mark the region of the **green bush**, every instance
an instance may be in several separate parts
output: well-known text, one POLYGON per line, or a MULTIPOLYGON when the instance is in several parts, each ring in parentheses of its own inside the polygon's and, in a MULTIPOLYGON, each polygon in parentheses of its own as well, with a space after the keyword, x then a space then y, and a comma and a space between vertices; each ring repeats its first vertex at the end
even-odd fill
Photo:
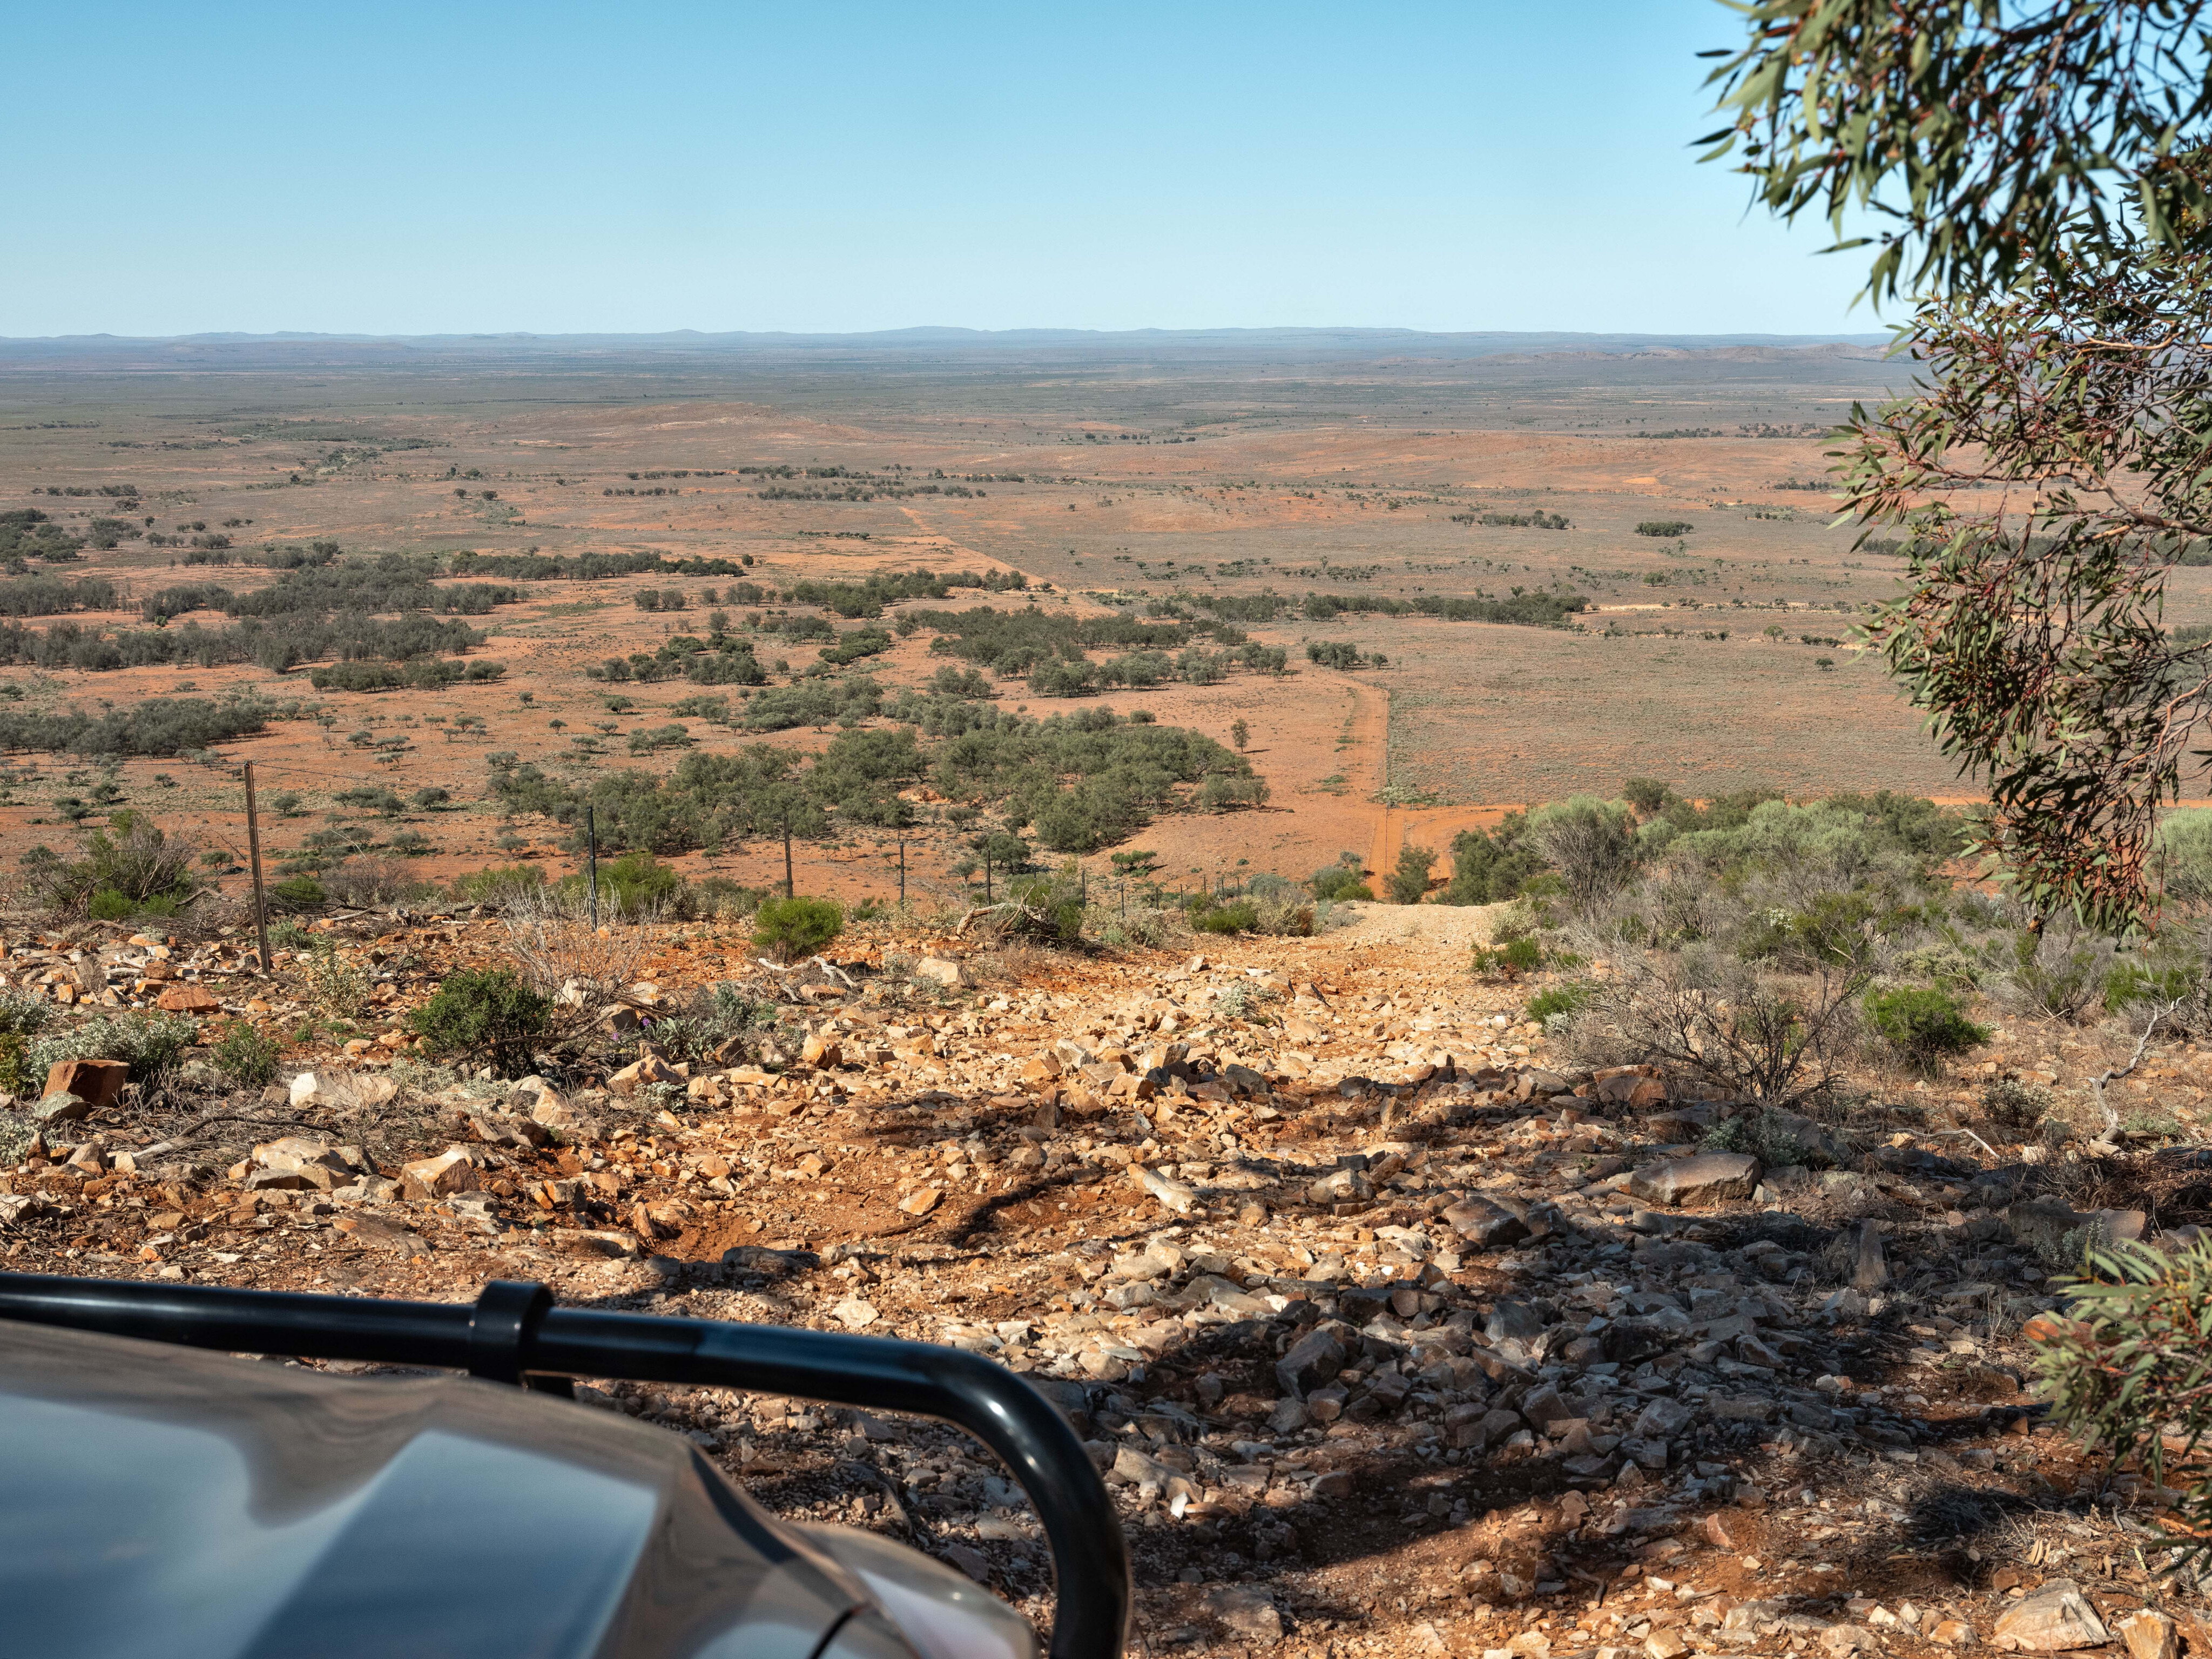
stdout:
POLYGON ((773 1001, 752 1002, 738 986, 724 982, 698 992, 680 1016, 654 1020, 649 1036, 672 1062, 734 1064, 754 1048, 748 1037, 756 1030, 774 1024, 778 1007, 773 1001))
POLYGON ((2204 1321, 2212 1302, 2212 1241, 2201 1240, 2170 1256, 2145 1246, 2098 1240, 2087 1228, 2066 1238, 2081 1278, 2055 1281, 2048 1287, 2063 1298, 2068 1313, 2037 1341, 2034 1365, 2054 1421, 2117 1469, 2137 1466, 2151 1489, 2177 1488, 2178 1500, 2166 1516, 2168 1540, 2154 1565, 2160 1572, 2186 1565, 2192 1575, 2204 1566, 2201 1540, 2212 1534, 2212 1481, 2194 1468, 2179 1471, 2167 1462, 2169 1447, 2197 1448, 2212 1429, 2212 1399, 2204 1389, 2204 1321))
POLYGON ((1192 925, 1200 931, 1217 934, 1241 933, 1256 930, 1259 920, 1258 907, 1252 900, 1242 899, 1195 911, 1192 917, 1192 925))
POLYGON ((1607 802, 1590 797, 1580 796, 1541 806, 1528 815, 1527 833, 1529 847, 1558 872, 1571 898, 1586 908, 1623 885, 1634 872, 1639 854, 1632 812, 1626 802, 1607 802))
POLYGON ((1525 1006, 1527 1018, 1540 1024, 1546 1024, 1556 1017, 1573 1014, 1590 1000, 1595 988, 1585 981, 1570 981, 1545 988, 1529 999, 1525 1006))
POLYGON ((1316 899, 1335 902, 1348 900, 1372 900, 1375 895, 1364 881, 1360 859, 1357 854, 1346 853, 1337 862, 1316 872, 1308 884, 1316 899))
POLYGON ((301 908, 319 905, 325 902, 325 892, 320 883, 312 876, 304 873, 286 878, 269 889, 270 895, 283 904, 301 908))
POLYGON ((1431 870, 1437 856, 1433 851, 1407 844, 1401 848, 1396 865, 1389 879, 1389 890, 1392 902, 1401 904, 1418 904, 1426 894, 1431 870))
POLYGON ((495 906, 542 891, 545 884, 544 870, 533 865, 513 865, 502 866, 489 866, 456 879, 453 888, 455 897, 476 904, 495 906))
POLYGON ((547 1029, 551 1010, 550 1000, 530 988, 512 969, 464 970, 448 975, 430 1002, 410 1018, 409 1024, 434 1059, 459 1058, 511 1076, 533 1069, 532 1046, 547 1029))
POLYGON ((21 860, 29 896, 49 908, 66 914, 91 916, 95 902, 103 908, 98 919, 116 920, 141 911, 155 902, 167 900, 170 914, 192 896, 191 871, 198 848, 181 838, 172 839, 159 827, 134 811, 114 813, 107 827, 88 836, 82 859, 67 861, 46 846, 35 848, 21 860))
POLYGON ((1964 1052, 1989 1040, 1989 1030, 1968 1019, 1956 998, 1936 988, 1909 988, 1869 991, 1864 1005, 1870 1024, 1880 1035, 1910 1061, 1923 1067, 1947 1055, 1964 1052))
POLYGON ((2153 843, 2161 890, 2167 900, 2197 906, 2212 901, 2212 809, 2186 809, 2170 812, 2160 823, 2153 843))
POLYGON ((843 909, 836 901, 801 896, 766 900, 756 909, 753 943, 787 963, 817 953, 840 935, 845 924, 843 909))
POLYGON ((1503 975, 1516 976, 1540 969, 1545 957, 1540 944, 1534 936, 1523 935, 1474 947, 1472 971, 1478 975, 1503 975))
MULTIPOLYGON (((684 884, 680 873, 660 864, 650 853, 636 852, 599 863, 597 869, 597 883, 601 908, 617 916, 637 917, 664 910, 681 909, 684 884)), ((564 878, 559 885, 562 893, 579 896, 586 892, 586 878, 577 875, 564 878)))
POLYGON ((213 1048, 214 1064, 234 1085, 242 1088, 261 1088, 274 1081, 282 1045, 244 1021, 233 1023, 213 1048))
POLYGON ((1680 538, 1692 532, 1695 527, 1692 522, 1674 520, 1642 521, 1636 526, 1636 533, 1641 536, 1664 538, 1680 538))
POLYGON ((1528 818, 1525 813, 1511 812, 1492 830, 1474 830, 1460 831, 1451 842, 1452 876, 1438 901, 1455 906, 1503 902, 1517 896, 1529 880, 1546 871, 1545 860, 1527 842, 1528 818))

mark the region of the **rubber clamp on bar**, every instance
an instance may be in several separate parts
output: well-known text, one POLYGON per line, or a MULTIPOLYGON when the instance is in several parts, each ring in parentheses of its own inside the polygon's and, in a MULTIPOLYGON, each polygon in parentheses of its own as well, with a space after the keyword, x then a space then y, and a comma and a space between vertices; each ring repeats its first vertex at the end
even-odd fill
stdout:
POLYGON ((573 1384, 568 1377, 530 1376, 525 1372, 525 1353, 554 1303, 550 1288, 539 1282, 494 1280, 488 1283, 473 1306, 469 1334, 469 1375, 486 1380, 573 1396, 573 1384))

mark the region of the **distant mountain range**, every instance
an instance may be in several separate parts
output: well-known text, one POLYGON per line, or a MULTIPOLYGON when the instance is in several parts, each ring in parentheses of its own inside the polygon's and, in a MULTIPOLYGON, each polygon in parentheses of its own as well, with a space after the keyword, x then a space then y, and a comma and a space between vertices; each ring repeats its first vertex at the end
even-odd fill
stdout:
POLYGON ((215 347, 373 347, 390 351, 553 353, 622 351, 758 352, 1036 349, 1122 354, 1283 352, 1292 356, 1400 356, 1432 359, 1564 354, 1625 355, 1825 351, 1841 356, 1880 355, 1892 341, 1887 332, 1831 335, 1659 334, 1555 331, 1434 332, 1389 328, 1285 328, 1102 331, 1065 329, 981 330, 921 326, 860 333, 824 334, 680 330, 654 333, 541 334, 514 332, 400 336, 290 331, 266 333, 211 332, 169 337, 131 337, 107 334, 47 337, 0 337, 0 351, 16 356, 124 351, 139 354, 215 347))

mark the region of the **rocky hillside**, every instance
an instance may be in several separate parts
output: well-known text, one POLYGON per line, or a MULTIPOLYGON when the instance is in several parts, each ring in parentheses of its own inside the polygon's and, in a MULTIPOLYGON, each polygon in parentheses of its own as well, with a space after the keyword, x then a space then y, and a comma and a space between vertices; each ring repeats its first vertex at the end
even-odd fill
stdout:
MULTIPOLYGON (((1878 1099, 1761 1131, 1767 1156, 1714 1149, 1735 1105, 1652 1066, 1577 1074, 1522 1015, 1530 985, 1470 978, 1463 943, 1378 913, 1341 933, 1091 957, 873 927, 797 971, 761 965, 739 930, 708 924, 607 930, 623 984, 599 1019, 622 1065, 511 1080, 429 1064, 404 1023, 455 971, 516 959, 514 928, 489 914, 366 915, 324 922, 261 978, 240 934, 10 933, 0 974, 53 1010, 88 1051, 134 1006, 200 1018, 197 1046, 161 1060, 77 1052, 10 1117, 13 1171, 0 1177, 0 1237, 11 1269, 462 1299, 493 1277, 544 1279, 566 1303, 896 1334, 981 1352, 1032 1378, 1091 1443, 1134 1546, 1144 1650, 1550 1656, 2113 1646, 2161 1659, 2198 1632, 2196 1593, 2155 1589, 2143 1563, 2161 1492, 2081 1461, 2023 1392, 2026 1323, 2053 1305, 2046 1279, 2092 1223, 2124 1234, 2157 1223, 2126 1206, 2125 1159, 2090 1170, 1983 1132, 1962 1138, 1878 1099), (711 985, 750 1012, 741 1034, 682 1059, 671 1024, 711 985), (273 1080, 240 1088, 241 1029, 282 1040, 273 1080)), ((875 1527, 941 1555, 1041 1617, 1050 1606, 1046 1552, 1015 1487, 982 1451, 938 1426, 724 1392, 609 1385, 582 1398, 688 1433, 775 1510, 875 1527)), ((2160 1103, 2187 1112, 2202 1094, 2170 1065, 2160 1103)), ((1934 1089, 1969 1102, 1980 1079, 1965 1070, 1934 1089)))

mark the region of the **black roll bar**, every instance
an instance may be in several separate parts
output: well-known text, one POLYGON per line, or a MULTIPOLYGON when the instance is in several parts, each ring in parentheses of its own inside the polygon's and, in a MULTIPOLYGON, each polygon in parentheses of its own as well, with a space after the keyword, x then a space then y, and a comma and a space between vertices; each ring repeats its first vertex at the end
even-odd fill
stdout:
POLYGON ((493 1280, 472 1305, 263 1291, 216 1286, 0 1273, 0 1318, 233 1352, 271 1353, 458 1370, 491 1380, 563 1393, 575 1376, 725 1387, 939 1418, 987 1443, 1016 1475, 1040 1514, 1051 1550, 1057 1591, 1049 1659, 1118 1659, 1126 1640, 1133 1595, 1126 1541, 1101 1478, 1069 1425, 1036 1390, 999 1364, 963 1351, 933 1345, 791 1328, 556 1308, 543 1285, 493 1280))

